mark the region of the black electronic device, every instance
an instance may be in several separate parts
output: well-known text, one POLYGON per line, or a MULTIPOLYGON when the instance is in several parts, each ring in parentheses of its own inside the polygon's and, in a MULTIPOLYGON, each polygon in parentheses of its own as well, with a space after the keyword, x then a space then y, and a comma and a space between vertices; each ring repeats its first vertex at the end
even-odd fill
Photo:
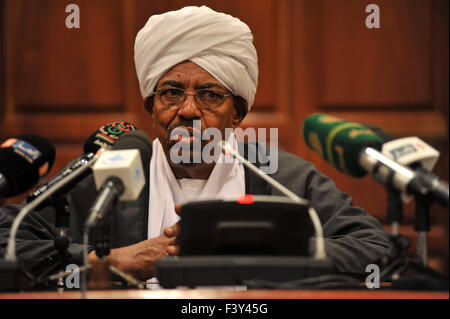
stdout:
POLYGON ((244 255, 230 256, 214 255, 212 256, 169 256, 158 260, 156 266, 157 278, 160 286, 167 288, 175 288, 181 286, 193 287, 210 286, 245 286, 249 289, 253 288, 257 282, 262 282, 281 287, 287 284, 295 285, 298 281, 298 289, 302 288, 299 281, 307 278, 311 279, 310 288, 318 277, 317 284, 321 283, 321 276, 330 275, 330 281, 335 272, 329 260, 302 256, 248 256, 244 255))
POLYGON ((287 197, 246 195, 234 200, 209 200, 184 203, 181 210, 179 242, 180 251, 178 256, 168 256, 157 261, 156 266, 157 277, 160 285, 166 288, 181 286, 211 286, 245 285, 249 287, 256 281, 261 280, 279 283, 335 273, 329 259, 313 257, 309 252, 310 238, 315 235, 307 204, 296 202, 287 197))
POLYGON ((190 202, 183 205, 181 211, 179 243, 180 243, 180 256, 201 255, 260 255, 309 256, 309 240, 314 234, 314 229, 308 211, 308 206, 285 197, 244 195, 236 200, 210 200, 190 202))

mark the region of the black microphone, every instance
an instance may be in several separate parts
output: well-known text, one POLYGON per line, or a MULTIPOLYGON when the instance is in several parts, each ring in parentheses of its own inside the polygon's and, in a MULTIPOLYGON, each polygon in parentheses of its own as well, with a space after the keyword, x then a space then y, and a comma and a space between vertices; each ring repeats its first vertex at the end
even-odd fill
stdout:
POLYGON ((18 195, 30 189, 43 178, 48 174, 54 163, 56 152, 55 147, 46 138, 33 134, 24 134, 8 139, 1 144, 0 149, 0 197, 10 197, 18 195))
MULTIPOLYGON (((101 127, 89 136, 84 145, 84 154, 83 154, 70 162, 57 174, 35 190, 29 194, 26 200, 29 203, 43 194, 51 187, 66 177, 83 168, 91 162, 98 151, 103 151, 111 148, 123 134, 131 131, 138 130, 135 126, 127 122, 121 121, 109 123, 101 127)), ((92 173, 87 169, 84 173, 79 175, 64 186, 36 208, 36 210, 40 210, 46 206, 67 194, 82 180, 92 173)))
POLYGON ((105 125, 101 127, 96 131, 89 136, 84 145, 84 154, 92 153, 96 153, 100 149, 109 149, 114 146, 117 141, 126 133, 138 130, 138 128, 132 124, 124 121, 117 121, 105 125))
POLYGON ((90 213, 85 225, 86 229, 91 229, 107 216, 118 201, 119 200, 136 200, 143 188, 148 178, 148 169, 152 154, 152 144, 148 136, 143 131, 135 131, 124 134, 118 142, 114 145, 112 150, 104 152, 98 159, 93 168, 93 173, 96 186, 99 192, 95 201, 91 208, 90 213))

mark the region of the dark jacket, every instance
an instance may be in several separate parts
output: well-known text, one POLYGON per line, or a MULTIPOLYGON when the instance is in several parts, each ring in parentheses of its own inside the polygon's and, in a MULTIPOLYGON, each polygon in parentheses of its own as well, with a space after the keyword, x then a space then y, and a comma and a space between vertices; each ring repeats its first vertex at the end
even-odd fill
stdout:
MULTIPOLYGON (((318 170, 313 164, 285 151, 278 150, 278 169, 272 177, 302 198, 308 199, 317 212, 322 223, 326 242, 326 253, 337 270, 344 273, 356 273, 363 274, 367 265, 373 263, 380 263, 381 258, 389 253, 391 246, 388 234, 378 221, 361 208, 352 206, 352 197, 338 190, 334 182, 318 170)), ((49 208, 39 212, 32 212, 24 219, 17 235, 17 254, 20 259, 31 265, 36 263, 52 251, 53 243, 56 233, 54 226, 54 211, 49 208)), ((115 248, 130 245, 147 239, 148 217, 148 185, 146 185, 138 200, 131 202, 119 202, 113 214, 111 247, 115 248)), ((71 240, 68 250, 72 255, 74 263, 82 264, 82 226, 97 193, 92 178, 86 178, 68 197, 71 208, 70 224, 71 240)), ((6 205, 0 208, 0 255, 4 256, 10 228, 13 220, 21 206, 6 205)), ((245 185, 247 194, 264 195, 283 195, 245 168, 245 185)), ((265 149, 250 144, 248 148, 240 144, 239 151, 247 159, 252 152, 257 152, 257 166, 267 162, 265 149)))

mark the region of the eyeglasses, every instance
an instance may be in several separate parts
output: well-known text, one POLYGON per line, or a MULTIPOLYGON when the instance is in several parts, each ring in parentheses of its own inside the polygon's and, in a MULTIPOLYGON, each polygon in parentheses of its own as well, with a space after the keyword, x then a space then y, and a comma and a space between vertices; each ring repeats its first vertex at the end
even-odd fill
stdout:
POLYGON ((169 87, 163 87, 155 91, 156 95, 164 106, 169 107, 176 106, 181 104, 185 102, 187 95, 193 95, 196 101, 201 107, 206 108, 214 108, 220 106, 225 100, 227 98, 233 94, 228 94, 218 89, 198 89, 193 92, 189 92, 179 88, 169 87))

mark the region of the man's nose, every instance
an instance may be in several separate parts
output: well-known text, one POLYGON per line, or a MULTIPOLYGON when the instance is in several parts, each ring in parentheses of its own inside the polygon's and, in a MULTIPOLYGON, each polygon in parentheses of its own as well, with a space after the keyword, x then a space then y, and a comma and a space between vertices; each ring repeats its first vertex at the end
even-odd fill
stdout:
POLYGON ((200 107, 196 99, 194 94, 187 94, 185 99, 181 104, 178 113, 179 116, 187 119, 191 119, 200 118, 201 116, 200 107))

